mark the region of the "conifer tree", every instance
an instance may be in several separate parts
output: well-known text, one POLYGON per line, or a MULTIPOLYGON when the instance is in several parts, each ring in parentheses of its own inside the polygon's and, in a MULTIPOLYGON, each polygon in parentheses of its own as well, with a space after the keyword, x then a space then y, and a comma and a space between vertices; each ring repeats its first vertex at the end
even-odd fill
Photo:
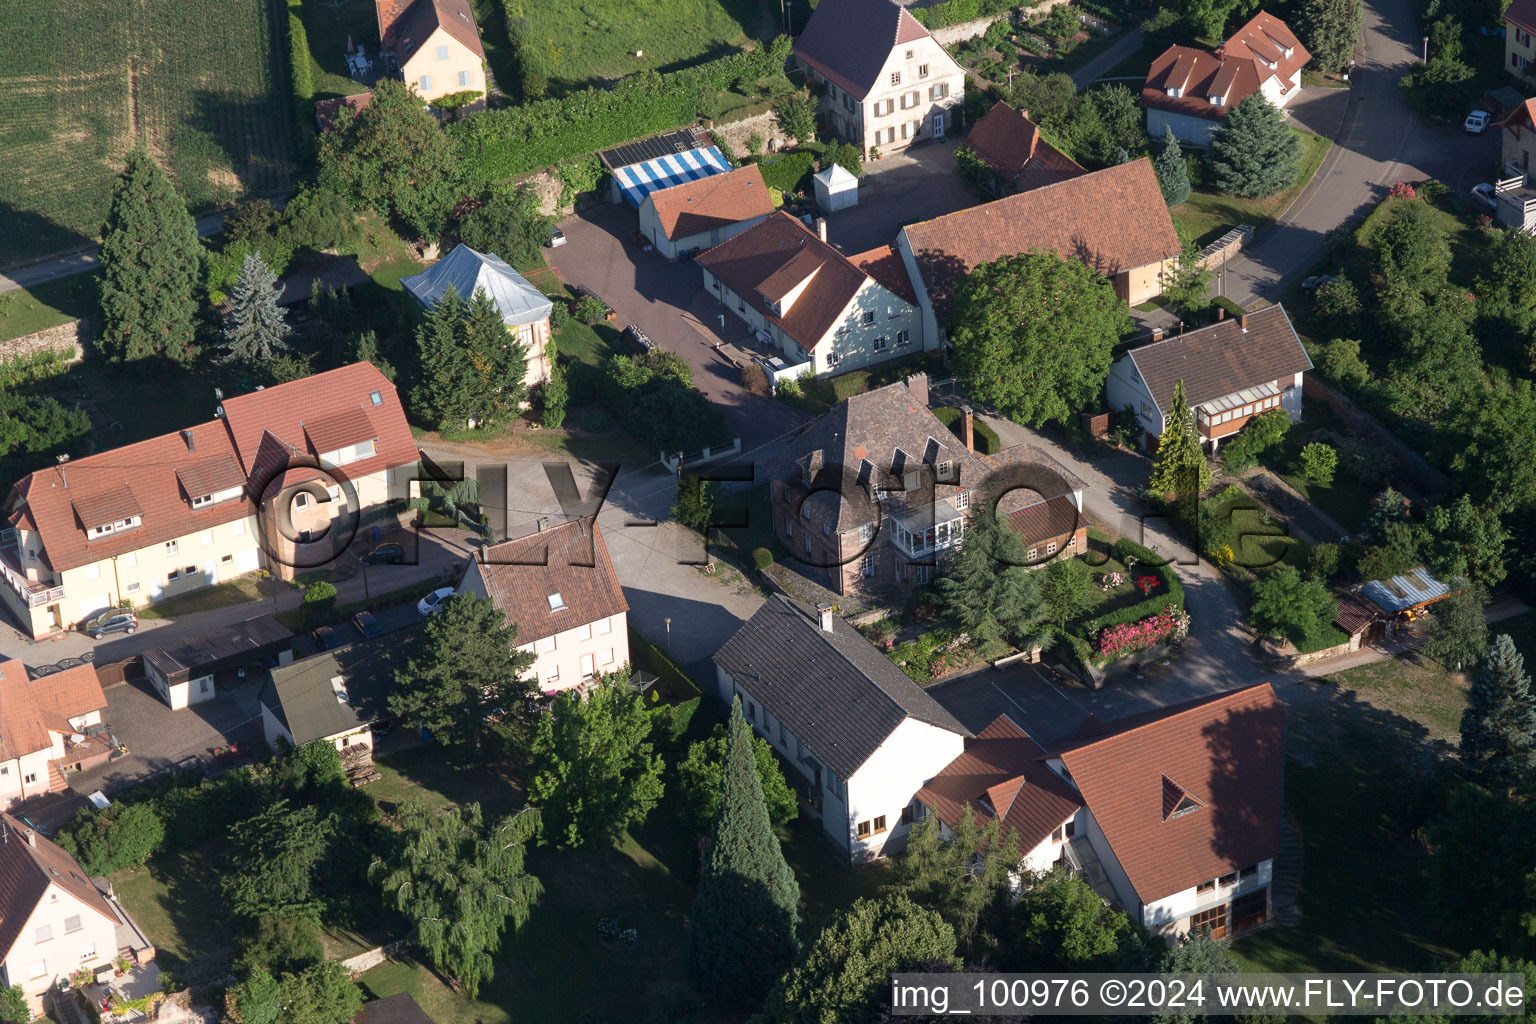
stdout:
POLYGON ((102 332, 97 344, 107 359, 120 364, 161 357, 186 365, 196 358, 194 323, 204 255, 193 218, 163 170, 142 147, 130 152, 113 196, 103 235, 101 296, 102 332))
POLYGON ((475 387, 475 371, 469 360, 467 352, 459 342, 459 329, 465 317, 465 303, 450 285, 415 331, 419 374, 411 395, 414 412, 424 420, 440 427, 447 425, 463 426, 472 413, 468 399, 475 387))
POLYGON ((223 332, 224 360, 255 366, 265 363, 290 349, 286 339, 290 330, 286 321, 286 312, 277 302, 279 294, 276 275, 272 273, 258 253, 252 252, 245 257, 231 295, 232 309, 223 332))
POLYGON ((1154 163, 1154 167, 1166 204, 1170 207, 1177 206, 1188 199, 1191 191, 1187 164, 1181 147, 1170 124, 1165 129, 1162 147, 1154 163))
POLYGON ((1245 198, 1266 198, 1292 186, 1301 152, 1301 140, 1291 129, 1281 112, 1266 100, 1261 93, 1254 93, 1230 109, 1225 124, 1212 139, 1212 169, 1216 183, 1222 191, 1245 198))
POLYGON ((1154 461, 1148 487, 1161 495, 1189 495, 1205 490, 1211 483, 1211 472, 1200 446, 1195 419, 1187 401, 1183 380, 1176 381, 1173 397, 1154 461))
POLYGON ((995 656, 1007 644, 1022 650, 1037 643, 1043 612, 1038 581, 1025 567, 1028 555, 1017 535, 999 523, 994 506, 985 503, 974 509, 966 524, 965 542, 938 584, 939 591, 961 628, 969 635, 972 643, 983 656, 995 656))
POLYGON ((1513 783, 1521 773, 1536 765, 1536 697, 1522 657, 1509 634, 1499 634, 1491 643, 1468 695, 1468 706, 1462 716, 1460 749, 1463 760, 1490 788, 1504 788, 1513 783))
POLYGON ((721 795, 692 913, 684 962, 702 990, 715 997, 755 1007, 797 953, 799 887, 770 824, 756 765, 751 728, 744 721, 739 696, 733 703, 721 795))

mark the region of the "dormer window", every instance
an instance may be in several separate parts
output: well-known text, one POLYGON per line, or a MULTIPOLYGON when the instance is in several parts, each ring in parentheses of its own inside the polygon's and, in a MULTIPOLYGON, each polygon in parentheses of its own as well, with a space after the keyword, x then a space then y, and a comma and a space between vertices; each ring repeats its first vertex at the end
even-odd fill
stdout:
POLYGON ((376 454, 376 440, 371 438, 336 450, 323 453, 321 457, 322 462, 331 465, 340 466, 370 458, 376 454))
POLYGON ((1294 48, 1289 47, 1284 50, 1284 55, 1286 59, 1292 59, 1294 52, 1294 48))
POLYGON ((138 516, 130 516, 113 522, 93 527, 90 534, 92 538, 100 537, 135 528, 142 525, 142 518, 138 516))
POLYGON ((567 605, 560 591, 548 595, 547 599, 552 613, 567 610, 567 605))
POLYGON ((1182 88, 1171 86, 1166 88, 1167 95, 1173 98, 1180 98, 1182 95, 1182 88))
POLYGON ((244 489, 239 486, 235 486, 212 493, 196 496, 191 499, 192 508, 202 508, 238 498, 244 489))
POLYGON ((1224 97, 1217 95, 1211 95, 1209 99, 1210 105, 1220 106, 1224 105, 1224 97))

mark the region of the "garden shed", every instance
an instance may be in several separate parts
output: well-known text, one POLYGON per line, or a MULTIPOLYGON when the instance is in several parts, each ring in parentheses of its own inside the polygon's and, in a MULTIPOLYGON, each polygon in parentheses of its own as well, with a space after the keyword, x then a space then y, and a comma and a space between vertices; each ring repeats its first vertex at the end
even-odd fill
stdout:
POLYGON ((858 201, 858 179, 840 164, 835 164, 814 175, 814 189, 818 207, 829 212, 856 206, 858 201))
POLYGON ((293 634, 271 615, 257 617, 179 640, 143 653, 145 673, 159 695, 175 710, 213 698, 216 694, 214 680, 217 672, 236 671, 248 665, 261 665, 271 660, 280 665, 291 663, 293 634))

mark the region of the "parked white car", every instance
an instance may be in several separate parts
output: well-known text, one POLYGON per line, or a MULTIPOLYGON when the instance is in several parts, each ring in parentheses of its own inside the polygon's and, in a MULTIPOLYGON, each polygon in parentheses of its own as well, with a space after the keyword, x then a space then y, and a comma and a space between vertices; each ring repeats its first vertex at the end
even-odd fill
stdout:
POLYGON ((418 611, 422 616, 430 616, 441 610, 444 602, 455 594, 456 590, 452 587, 445 587, 434 591, 420 600, 417 605, 418 611))
POLYGON ((1490 123, 1491 115, 1488 111, 1480 110, 1474 110, 1465 118, 1464 127, 1468 133, 1481 134, 1490 123))
POLYGON ((1487 183, 1481 183, 1471 188, 1471 193, 1474 200, 1491 209, 1496 208, 1495 191, 1494 185, 1487 183))

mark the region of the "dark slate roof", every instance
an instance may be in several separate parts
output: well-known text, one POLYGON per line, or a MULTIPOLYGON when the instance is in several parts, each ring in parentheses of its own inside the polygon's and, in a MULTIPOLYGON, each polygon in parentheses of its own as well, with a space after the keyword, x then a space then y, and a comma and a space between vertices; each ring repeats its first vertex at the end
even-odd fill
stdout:
POLYGON ((897 45, 917 40, 929 34, 912 15, 892 0, 821 0, 794 45, 793 53, 851 94, 861 99, 867 95, 876 82, 892 49, 897 45))
POLYGON ((388 717, 386 701, 396 668, 403 659, 402 650, 410 634, 405 632, 330 650, 271 670, 258 698, 290 732, 296 745, 353 731, 388 717), (339 678, 341 694, 332 681, 339 678))
POLYGON ((434 1024, 408 992, 402 992, 366 1003, 353 1019, 352 1024, 434 1024))
POLYGON ((809 750, 844 780, 850 779, 907 717, 965 736, 970 735, 963 725, 844 620, 834 614, 831 634, 820 629, 815 610, 781 595, 774 595, 715 654, 713 660, 801 740, 809 750))
POLYGON ((185 681, 193 670, 213 671, 229 663, 256 660, 289 645, 294 635, 273 617, 269 615, 257 617, 180 640, 142 653, 145 663, 153 666, 171 682, 185 681))
POLYGON ((701 129, 689 128, 628 143, 600 153, 599 157, 604 166, 611 170, 682 152, 714 146, 712 138, 701 129))
POLYGON ((1177 380, 1184 380, 1187 402, 1193 407, 1260 384, 1293 377, 1294 373, 1312 369, 1312 364, 1282 306, 1277 304, 1245 315, 1246 327, 1240 318, 1227 318, 1207 327, 1136 348, 1128 353, 1162 413, 1168 413, 1177 380))

